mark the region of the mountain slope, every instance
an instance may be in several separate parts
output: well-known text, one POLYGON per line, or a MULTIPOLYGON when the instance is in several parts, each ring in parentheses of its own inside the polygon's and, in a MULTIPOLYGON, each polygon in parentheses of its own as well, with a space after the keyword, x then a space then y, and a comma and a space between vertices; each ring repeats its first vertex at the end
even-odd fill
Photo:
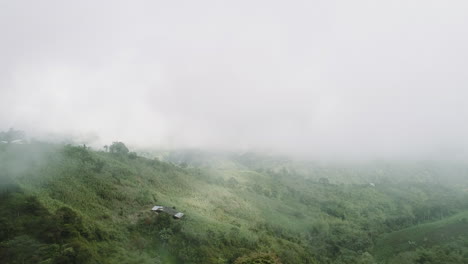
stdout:
MULTIPOLYGON (((229 155, 217 156, 218 163, 202 158, 196 165, 183 157, 201 157, 196 155, 177 155, 180 165, 138 156, 132 153, 112 153, 91 150, 83 146, 57 145, 36 142, 23 145, 0 145, 0 181, 4 210, 0 211, 0 217, 3 225, 13 227, 0 238, 0 258, 9 263, 118 263, 235 263, 248 263, 258 258, 285 263, 374 263, 373 250, 381 235, 422 223, 444 218, 467 209, 465 193, 457 188, 422 181, 392 182, 377 179, 375 186, 364 183, 334 184, 322 179, 328 175, 332 178, 339 172, 341 178, 352 177, 357 171, 321 167, 319 177, 305 175, 281 168, 267 156, 263 162, 260 156, 248 162, 229 155), (157 215, 149 210, 156 204, 175 207, 186 214, 182 220, 174 220, 164 215, 157 215), (43 253, 23 259, 29 247, 17 247, 18 243, 44 249, 43 253), (40 219, 46 219, 55 224, 53 228, 40 228, 40 219)), ((382 168, 384 175, 390 175, 395 167, 382 168)), ((358 169, 370 175, 375 167, 358 169)))
MULTIPOLYGON (((394 261, 401 263, 401 258, 418 258, 418 253, 424 252, 425 249, 444 249, 449 250, 452 255, 457 254, 455 261, 453 262, 443 256, 448 254, 439 254, 438 258, 445 259, 444 263, 468 263, 468 254, 462 254, 461 247, 467 248, 468 243, 468 211, 465 211, 449 217, 436 221, 424 224, 417 225, 387 234, 378 239, 375 248, 375 256, 379 259, 392 259, 393 256, 397 256, 394 261), (412 255, 407 253, 417 253, 412 255)), ((426 256, 428 264, 430 257, 426 256)))

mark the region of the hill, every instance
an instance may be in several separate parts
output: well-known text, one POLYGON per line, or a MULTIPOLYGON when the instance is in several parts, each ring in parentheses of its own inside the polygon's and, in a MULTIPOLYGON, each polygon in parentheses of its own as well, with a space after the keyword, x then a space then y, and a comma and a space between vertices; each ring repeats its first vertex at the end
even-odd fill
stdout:
POLYGON ((417 225, 384 235, 376 242, 375 256, 379 259, 386 260, 391 263, 468 263, 468 256, 466 249, 468 246, 468 210, 438 221, 417 225))
POLYGON ((171 152, 156 159, 149 154, 142 157, 127 151, 94 151, 87 147, 35 142, 23 145, 7 144, 0 145, 1 224, 5 227, 0 235, 0 263, 258 263, 373 263, 388 255, 376 251, 376 246, 387 245, 381 238, 385 234, 422 224, 447 218, 467 210, 467 198, 462 185, 441 184, 433 180, 433 175, 443 174, 461 176, 463 171, 447 166, 429 167, 422 171, 416 166, 409 168, 405 165, 366 165, 342 167, 302 163, 279 158, 248 154, 199 154, 171 152), (150 210, 155 204, 174 207, 186 215, 179 221, 162 214, 156 214, 150 210), (419 177, 396 177, 394 181, 387 178, 396 171, 416 172, 419 177), (368 176, 373 178, 373 186, 368 183, 368 176))

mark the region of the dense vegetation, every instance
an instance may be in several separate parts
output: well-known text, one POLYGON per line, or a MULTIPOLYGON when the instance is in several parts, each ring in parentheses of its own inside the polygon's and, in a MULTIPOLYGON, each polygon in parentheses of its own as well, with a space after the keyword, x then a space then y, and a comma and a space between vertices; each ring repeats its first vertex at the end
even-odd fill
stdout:
POLYGON ((206 153, 189 151, 160 153, 148 152, 143 157, 129 151, 123 143, 117 141, 104 151, 94 151, 85 146, 57 145, 38 142, 25 144, 0 143, 0 263, 233 263, 237 264, 260 263, 468 263, 468 203, 466 179, 468 164, 441 162, 386 163, 382 162, 341 165, 292 161, 288 159, 251 154, 206 153), (186 214, 180 221, 163 214, 150 212, 151 207, 157 204, 173 206, 186 214))

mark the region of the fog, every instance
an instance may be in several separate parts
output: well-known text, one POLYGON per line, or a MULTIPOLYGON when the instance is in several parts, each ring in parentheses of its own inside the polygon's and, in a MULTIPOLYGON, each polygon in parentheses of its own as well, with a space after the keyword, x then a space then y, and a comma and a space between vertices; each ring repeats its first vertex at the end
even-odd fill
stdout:
POLYGON ((317 157, 352 157, 367 158, 443 156, 447 158, 465 156, 468 145, 468 33, 468 3, 464 1, 208 1, 7 1, 0 1, 0 131, 11 127, 24 130, 31 136, 47 138, 58 135, 68 135, 98 146, 118 140, 137 147, 191 148, 273 151, 317 157))

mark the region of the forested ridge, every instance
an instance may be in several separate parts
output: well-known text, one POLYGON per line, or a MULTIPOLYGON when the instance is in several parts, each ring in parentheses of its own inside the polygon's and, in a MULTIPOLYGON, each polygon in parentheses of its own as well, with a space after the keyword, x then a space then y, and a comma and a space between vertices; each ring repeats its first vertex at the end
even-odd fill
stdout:
POLYGON ((252 153, 214 153, 191 151, 163 151, 130 152, 123 143, 115 143, 103 150, 93 150, 88 147, 38 142, 32 142, 25 144, 0 144, 0 263, 271 263, 468 263, 468 202, 466 177, 468 172, 468 165, 460 162, 379 162, 339 164, 314 163, 252 153), (151 212, 151 207, 157 204, 174 207, 186 214, 182 219, 176 220, 167 215, 151 212))

